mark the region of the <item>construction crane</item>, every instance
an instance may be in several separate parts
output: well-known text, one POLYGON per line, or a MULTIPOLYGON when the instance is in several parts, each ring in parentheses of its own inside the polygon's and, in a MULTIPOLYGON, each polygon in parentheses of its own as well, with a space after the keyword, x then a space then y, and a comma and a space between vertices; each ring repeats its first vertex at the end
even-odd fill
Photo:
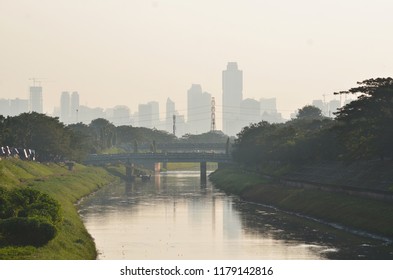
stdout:
POLYGON ((33 77, 34 78, 30 78, 28 79, 33 81, 33 86, 35 87, 37 83, 39 87, 40 86, 41 86, 42 79, 35 78, 33 77))

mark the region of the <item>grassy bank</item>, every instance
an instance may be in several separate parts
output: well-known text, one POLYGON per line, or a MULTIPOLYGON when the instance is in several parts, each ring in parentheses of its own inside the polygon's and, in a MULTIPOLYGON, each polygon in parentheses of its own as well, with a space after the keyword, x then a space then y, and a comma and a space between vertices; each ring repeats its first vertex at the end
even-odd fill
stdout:
POLYGON ((78 200, 104 185, 108 184, 113 181, 115 177, 102 168, 88 167, 80 165, 76 165, 73 171, 68 171, 66 167, 58 164, 42 164, 33 162, 29 162, 13 159, 0 161, 0 185, 8 189, 26 187, 30 187, 48 194, 60 203, 63 219, 59 227, 59 231, 56 237, 47 244, 41 247, 23 246, 19 247, 15 246, 0 247, 0 259, 96 259, 96 250, 94 242, 86 230, 77 212, 75 204, 78 200))
MULTIPOLYGON (((169 162, 168 164, 167 162, 167 167, 166 169, 161 166, 163 170, 168 171, 175 171, 173 170, 180 171, 199 171, 200 169, 200 163, 193 163, 185 162, 177 163, 169 162)), ((207 164, 207 170, 213 170, 217 169, 217 163, 213 163, 209 162, 207 164)))
POLYGON ((210 180, 218 187, 225 191, 236 194, 246 200, 265 204, 277 207, 283 210, 299 213, 329 222, 336 223, 352 228, 357 229, 384 236, 393 239, 393 206, 391 203, 370 199, 355 197, 343 194, 293 187, 289 187, 278 185, 254 173, 250 173, 237 169, 221 169, 210 175, 210 180))

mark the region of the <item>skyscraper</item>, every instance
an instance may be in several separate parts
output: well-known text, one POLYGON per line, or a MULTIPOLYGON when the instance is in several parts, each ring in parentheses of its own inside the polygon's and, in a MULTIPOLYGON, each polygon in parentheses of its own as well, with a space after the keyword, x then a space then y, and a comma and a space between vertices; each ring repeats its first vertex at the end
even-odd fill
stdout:
POLYGON ((222 85, 223 95, 222 99, 223 113, 223 132, 229 135, 233 136, 240 132, 241 128, 240 118, 241 119, 240 113, 240 109, 241 103, 243 99, 243 72, 239 70, 236 62, 229 62, 227 65, 227 69, 222 72, 222 85))
POLYGON ((210 130, 210 122, 211 114, 210 116, 211 102, 211 94, 206 92, 202 92, 202 87, 198 84, 192 84, 191 88, 187 92, 187 120, 188 132, 198 134, 206 132, 210 130))
POLYGON ((17 99, 11 99, 10 102, 10 116, 16 116, 22 113, 24 113, 28 111, 29 109, 29 100, 16 98, 17 99))
POLYGON ((165 123, 166 121, 165 127, 166 125, 166 131, 170 132, 171 134, 173 131, 173 115, 175 115, 175 103, 169 98, 167 98, 166 107, 166 116, 165 123))
POLYGON ((261 98, 260 101, 261 115, 261 119, 270 123, 278 123, 283 121, 283 119, 281 115, 282 114, 277 111, 277 105, 276 98, 261 98))
POLYGON ((151 108, 151 123, 152 127, 150 128, 154 128, 158 129, 160 126, 160 120, 159 107, 159 103, 156 101, 152 101, 147 103, 151 108))
POLYGON ((260 104, 257 100, 248 98, 244 99, 241 103, 241 111, 240 109, 241 116, 240 123, 242 127, 250 125, 252 123, 256 123, 260 122, 261 118, 260 108, 260 104))
POLYGON ((130 112, 128 107, 124 105, 118 105, 113 108, 113 119, 112 123, 117 126, 124 125, 130 125, 130 112))
POLYGON ((8 99, 0 99, 0 115, 3 115, 5 117, 10 115, 10 100, 8 99))
POLYGON ((78 92, 74 91, 71 96, 70 116, 70 122, 75 123, 79 122, 78 117, 79 119, 79 96, 78 92))
POLYGON ((29 96, 29 108, 31 112, 43 113, 43 104, 42 87, 40 86, 31 86, 29 90, 30 95, 29 96))
POLYGON ((69 92, 65 91, 61 93, 60 108, 60 121, 64 123, 64 124, 68 124, 69 123, 70 115, 70 96, 69 92))
POLYGON ((140 127, 143 127, 152 128, 152 118, 151 120, 152 112, 152 107, 147 104, 139 104, 138 107, 138 123, 140 127))
POLYGON ((156 128, 160 126, 159 113, 159 106, 158 102, 154 101, 152 101, 145 104, 139 104, 138 109, 138 122, 140 127, 152 128, 156 128))

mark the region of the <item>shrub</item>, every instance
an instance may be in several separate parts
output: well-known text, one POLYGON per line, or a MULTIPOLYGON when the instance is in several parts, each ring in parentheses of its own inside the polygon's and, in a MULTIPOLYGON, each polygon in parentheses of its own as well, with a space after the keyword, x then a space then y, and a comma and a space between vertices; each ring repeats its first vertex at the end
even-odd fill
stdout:
POLYGON ((13 214, 13 210, 10 201, 9 193, 5 188, 1 187, 0 188, 0 219, 3 219, 11 217, 13 214))
POLYGON ((28 245, 39 246, 45 245, 47 243, 56 236, 57 230, 55 226, 47 220, 42 218, 32 217, 34 218, 20 217, 12 217, 4 220, 0 220, 0 233, 3 237, 3 241, 9 245, 20 245, 24 246, 28 245))
POLYGON ((39 191, 31 188, 23 188, 17 189, 11 191, 10 195, 13 208, 15 215, 13 216, 22 217, 39 217, 46 218, 54 224, 58 223, 61 219, 60 208, 60 204, 55 200, 50 197, 50 196, 39 191))

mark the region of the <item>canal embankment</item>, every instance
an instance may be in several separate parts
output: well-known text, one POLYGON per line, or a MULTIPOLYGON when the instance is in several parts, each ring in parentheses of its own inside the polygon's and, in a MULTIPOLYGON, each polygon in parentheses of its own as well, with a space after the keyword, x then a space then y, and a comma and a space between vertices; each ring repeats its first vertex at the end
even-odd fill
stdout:
MULTIPOLYGON (((392 201, 376 198, 371 195, 361 195, 350 193, 345 188, 341 192, 339 187, 335 188, 330 175, 330 184, 324 188, 322 183, 310 182, 306 175, 302 176, 298 171, 298 178, 292 178, 287 176, 294 170, 282 172, 281 174, 272 172, 268 175, 244 170, 240 168, 229 168, 219 169, 210 175, 210 180, 219 188, 229 193, 239 195, 242 199, 275 207, 282 210, 310 217, 332 224, 338 224, 344 227, 365 232, 387 238, 393 240, 393 206, 392 201)), ((385 190, 380 189, 375 192, 384 192, 388 194, 389 190, 385 188, 385 190)), ((362 182, 362 188, 366 184, 362 182)), ((353 177, 351 179, 354 185, 353 177)))
POLYGON ((96 259, 97 255, 97 251, 93 239, 87 231, 78 213, 76 204, 79 200, 100 188, 118 180, 118 178, 103 168, 95 167, 87 167, 82 165, 76 164, 71 172, 66 165, 59 163, 41 163, 24 161, 16 159, 9 159, 5 160, 0 160, 0 186, 8 190, 27 187, 35 189, 47 194, 60 203, 62 219, 58 228, 58 232, 55 238, 51 240, 45 245, 39 247, 29 246, 8 246, 3 244, 0 248, 0 259, 26 259, 30 260, 39 259, 96 259))

